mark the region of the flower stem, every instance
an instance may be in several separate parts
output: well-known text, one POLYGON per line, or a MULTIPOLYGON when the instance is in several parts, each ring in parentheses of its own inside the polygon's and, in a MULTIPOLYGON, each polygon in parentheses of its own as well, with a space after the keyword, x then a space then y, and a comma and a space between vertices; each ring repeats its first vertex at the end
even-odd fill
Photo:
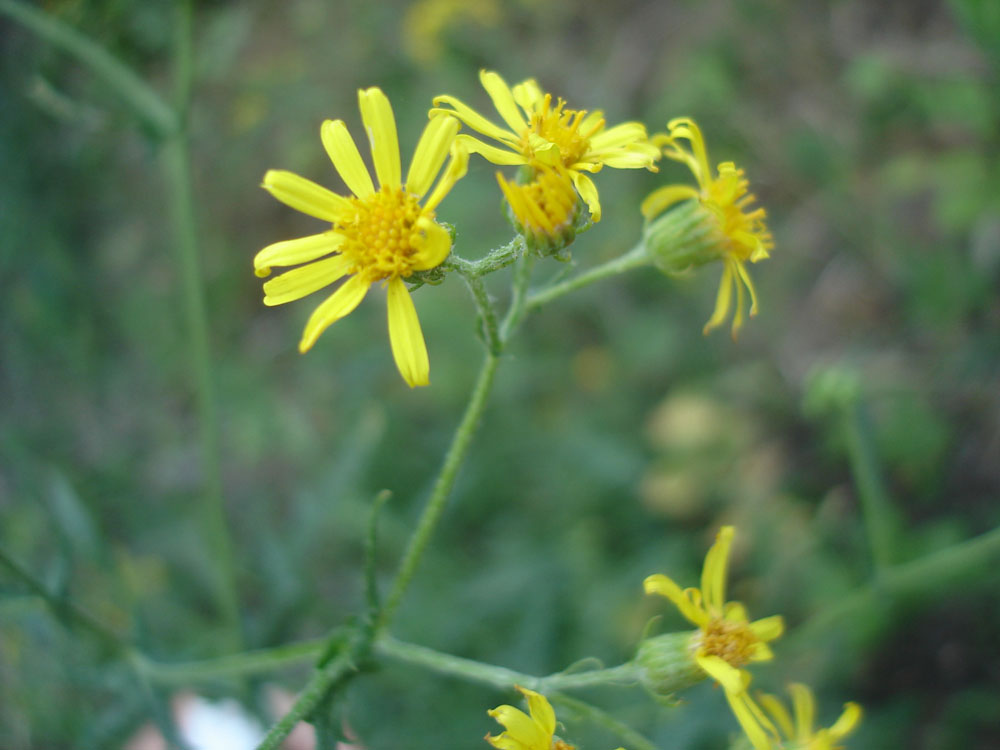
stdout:
POLYGON ((0 0, 0 12, 16 21, 58 49, 75 58, 112 89, 143 123, 161 137, 166 137, 178 130, 178 118, 174 110, 148 85, 127 66, 79 31, 33 6, 13 0, 0 0))
POLYGON ((392 587, 378 619, 378 630, 385 628, 391 621, 399 604, 415 573, 421 557, 446 506, 447 500, 485 407, 500 359, 498 354, 487 352, 465 411, 446 454, 440 471, 429 498, 410 540, 392 587))
POLYGON ((558 693, 551 696, 552 702, 565 707, 582 718, 605 729, 619 737, 629 750, 658 750, 655 744, 638 732, 619 721, 603 710, 581 700, 558 693))
POLYGON ((531 312, 548 303, 571 292, 596 282, 649 264, 650 260, 644 244, 641 242, 628 252, 616 258, 582 273, 575 277, 553 285, 529 295, 526 304, 526 311, 531 312))

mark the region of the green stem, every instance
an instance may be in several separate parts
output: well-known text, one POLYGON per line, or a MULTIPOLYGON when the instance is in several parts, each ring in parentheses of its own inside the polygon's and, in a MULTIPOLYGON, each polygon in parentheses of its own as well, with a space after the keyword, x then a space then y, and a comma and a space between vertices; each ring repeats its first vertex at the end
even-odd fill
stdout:
POLYGON ((43 583, 3 550, 0 548, 0 565, 8 569, 11 573, 48 606, 56 617, 89 632, 115 651, 127 650, 131 648, 126 639, 97 620, 79 606, 67 598, 53 595, 43 583))
POLYGON ((861 398, 844 405, 843 422, 849 463, 859 495, 874 566, 877 572, 885 570, 893 562, 896 525, 895 514, 881 474, 872 438, 871 421, 861 398))
POLYGON ((78 60, 117 94, 136 116, 161 137, 166 137, 178 130, 178 118, 172 108, 149 86, 127 66, 79 31, 33 6, 13 0, 0 0, 0 12, 5 14, 57 48, 78 60))
POLYGON ((493 305, 481 276, 473 273, 459 271, 472 294, 478 310, 483 329, 484 343, 492 354, 499 355, 502 348, 502 343, 500 338, 496 313, 493 305))
POLYGON ((553 285, 529 295, 526 304, 526 311, 531 312, 548 303, 571 292, 612 276, 618 275, 633 269, 639 268, 650 263, 644 244, 641 242, 625 254, 580 274, 575 277, 553 285))
POLYGON ((415 573, 420 560, 446 504, 449 495, 468 450, 470 443, 486 404, 500 359, 496 353, 487 352, 463 417, 455 433, 430 496, 410 540, 392 587, 380 615, 377 629, 382 629, 390 623, 401 600, 415 573))
POLYGON ((605 711, 581 700, 558 693, 550 696, 553 703, 568 708, 582 718, 618 736, 629 750, 659 750, 652 742, 640 733, 616 719, 605 711))
POLYGON ((221 611, 232 629, 234 643, 242 642, 237 593, 237 581, 232 544, 227 523, 222 483, 215 390, 212 373, 208 326, 200 264, 188 144, 185 134, 179 132, 165 144, 162 157, 176 237, 174 242, 181 276, 186 324, 196 382, 202 460, 205 477, 205 500, 202 504, 204 526, 219 579, 218 590, 221 611))
POLYGON ((186 684, 273 672, 289 666, 300 664, 316 659, 323 651, 329 641, 328 637, 284 645, 272 648, 239 653, 214 659, 167 664, 140 657, 136 659, 137 667, 155 683, 186 684))
POLYGON ((485 257, 475 261, 470 261, 455 255, 450 256, 442 265, 446 269, 452 269, 460 272, 464 275, 483 276, 504 268, 514 263, 525 251, 525 241, 521 235, 517 235, 510 242, 489 252, 485 257))
POLYGON ((376 642, 375 650, 378 655, 394 660, 422 667, 431 671, 465 680, 489 685, 501 689, 510 689, 517 685, 547 694, 555 691, 613 684, 622 685, 634 685, 638 678, 635 666, 629 663, 606 669, 589 670, 575 673, 557 673, 544 677, 540 677, 440 652, 426 647, 399 641, 389 636, 383 636, 376 642))
POLYGON ((509 309, 500 329, 500 341, 505 345, 510 339, 526 312, 527 292, 536 257, 529 253, 522 256, 515 269, 514 280, 512 286, 512 297, 509 309))
POLYGON ((300 721, 308 719, 313 712, 330 694, 337 684, 350 678, 357 670, 355 665, 353 651, 346 651, 317 671, 295 702, 291 710, 272 726, 257 750, 279 750, 287 737, 300 721))

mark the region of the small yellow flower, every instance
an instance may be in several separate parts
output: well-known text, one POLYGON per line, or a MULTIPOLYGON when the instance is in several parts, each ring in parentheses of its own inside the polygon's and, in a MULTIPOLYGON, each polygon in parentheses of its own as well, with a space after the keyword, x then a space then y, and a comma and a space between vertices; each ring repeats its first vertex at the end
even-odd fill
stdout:
POLYGON ((504 727, 505 731, 496 737, 487 733, 485 740, 499 750, 574 750, 574 746, 556 737, 556 717, 551 705, 545 697, 539 693, 519 686, 514 686, 527 699, 530 715, 510 705, 502 705, 488 711, 488 714, 504 727))
POLYGON ((500 143, 501 148, 466 135, 458 136, 470 152, 479 153, 494 165, 561 165, 566 168, 578 193, 587 204, 595 222, 600 220, 601 210, 597 188, 586 173, 596 173, 605 165, 615 168, 646 168, 656 172, 655 162, 660 158, 660 149, 648 142, 645 126, 638 122, 627 122, 606 130, 603 112, 568 109, 564 100, 543 92, 535 80, 529 79, 510 88, 498 73, 481 70, 480 80, 508 129, 497 125, 453 96, 435 97, 431 115, 452 114, 473 130, 500 143), (452 109, 437 108, 448 104, 452 109))
POLYGON ((742 169, 737 168, 733 162, 720 162, 713 177, 703 136, 697 125, 690 118, 677 118, 668 123, 669 134, 656 134, 651 139, 653 143, 664 148, 663 155, 687 165, 695 176, 698 188, 687 185, 670 185, 657 189, 644 200, 640 209, 648 221, 680 201, 697 200, 715 226, 724 268, 714 311, 704 329, 705 333, 722 324, 729 314, 732 301, 732 288, 736 288, 737 300, 732 329, 735 338, 743 322, 745 299, 744 286, 751 298, 750 316, 756 315, 758 306, 756 292, 746 267, 746 261, 754 263, 767 258, 774 245, 772 236, 766 225, 764 208, 751 208, 756 198, 748 192, 749 184, 742 169), (681 146, 680 139, 688 142, 687 148, 681 146))
POLYGON ((510 208, 520 233, 536 245, 562 247, 573 239, 573 226, 579 203, 572 181, 562 164, 551 167, 544 166, 537 169, 533 180, 527 184, 517 184, 506 180, 500 172, 496 173, 497 180, 510 208))
POLYGON ((792 699, 794 721, 783 703, 773 695, 759 694, 757 703, 745 692, 727 696, 735 715, 755 750, 842 750, 841 740, 856 729, 861 720, 862 710, 858 704, 851 702, 845 704, 842 714, 830 728, 814 729, 815 713, 815 701, 811 690, 803 684, 793 683, 787 687, 792 699))
POLYGON ((418 143, 404 184, 402 180, 395 121, 389 100, 378 87, 359 91, 360 112, 369 140, 379 187, 376 191, 370 175, 342 119, 322 123, 321 140, 339 174, 354 195, 343 197, 289 171, 269 170, 262 184, 274 197, 293 208, 332 224, 331 230, 316 235, 272 244, 260 251, 253 260, 256 274, 266 278, 274 266, 300 266, 264 283, 265 305, 277 305, 299 299, 348 276, 348 280, 312 312, 298 347, 304 354, 328 326, 353 311, 376 281, 387 285, 389 337, 394 358, 401 375, 411 387, 429 384, 429 365, 426 347, 411 296, 403 280, 415 272, 436 267, 450 254, 451 240, 447 229, 435 221, 434 209, 466 171, 469 154, 453 142, 460 125, 453 117, 435 118, 428 123, 418 143), (450 151, 451 162, 422 206, 419 201, 429 192, 450 151))
POLYGON ((643 583, 646 594, 659 594, 671 600, 685 618, 698 627, 688 644, 694 660, 702 670, 721 684, 727 693, 743 691, 741 667, 752 662, 765 661, 773 658, 773 653, 766 643, 779 638, 783 631, 783 619, 778 615, 751 622, 743 605, 737 602, 725 602, 725 592, 728 560, 734 532, 733 526, 723 526, 706 556, 701 579, 701 588, 682 589, 669 577, 658 574, 647 577, 643 583))

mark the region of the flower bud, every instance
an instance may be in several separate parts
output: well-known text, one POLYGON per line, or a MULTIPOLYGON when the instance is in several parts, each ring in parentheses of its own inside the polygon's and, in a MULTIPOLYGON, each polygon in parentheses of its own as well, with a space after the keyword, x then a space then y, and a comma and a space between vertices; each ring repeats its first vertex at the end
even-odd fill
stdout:
POLYGON ((643 640, 640 644, 634 662, 638 668, 640 682, 652 695, 665 698, 705 680, 707 675, 695 660, 696 646, 694 642, 699 633, 698 630, 663 634, 643 640))
POLYGON ((666 274, 674 274, 721 259, 727 250, 717 230, 715 220, 710 211, 697 201, 685 201, 646 224, 644 231, 645 246, 654 265, 666 274))

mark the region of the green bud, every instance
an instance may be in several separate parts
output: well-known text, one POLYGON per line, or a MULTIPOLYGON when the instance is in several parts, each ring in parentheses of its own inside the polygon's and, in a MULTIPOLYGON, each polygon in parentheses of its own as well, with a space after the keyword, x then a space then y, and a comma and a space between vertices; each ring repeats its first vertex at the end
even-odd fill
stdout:
POLYGON ((638 668, 639 678, 644 687, 655 696, 668 697, 705 679, 707 675, 695 661, 692 639, 699 631, 688 631, 665 634, 645 639, 640 643, 634 663, 638 668))
POLYGON ((654 265, 666 274, 674 274, 718 260, 724 256, 725 248, 717 228, 717 218, 698 201, 690 200, 680 204, 646 224, 644 231, 644 244, 654 265))

